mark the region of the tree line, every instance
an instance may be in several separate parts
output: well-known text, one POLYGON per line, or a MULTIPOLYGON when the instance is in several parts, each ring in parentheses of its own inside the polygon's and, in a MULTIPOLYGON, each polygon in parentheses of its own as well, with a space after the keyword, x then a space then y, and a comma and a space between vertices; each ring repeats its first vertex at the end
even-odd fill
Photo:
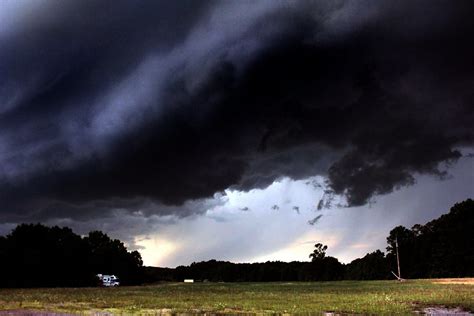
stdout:
POLYGON ((174 268, 143 267, 142 257, 138 251, 128 251, 121 241, 114 239, 99 231, 94 231, 85 236, 76 235, 70 228, 50 227, 39 224, 20 224, 8 235, 0 238, 0 287, 25 287, 94 286, 99 284, 95 274, 115 274, 121 279, 121 283, 125 285, 171 281, 181 281, 188 278, 203 281, 225 282, 310 281, 357 280, 392 279, 391 271, 397 271, 395 241, 398 242, 402 278, 463 277, 474 276, 474 201, 469 199, 453 206, 449 213, 424 225, 415 225, 410 229, 399 226, 390 231, 387 241, 387 253, 377 250, 347 264, 343 264, 333 257, 326 255, 327 246, 317 243, 307 262, 295 262, 236 263, 212 260, 174 268))
POLYGON ((61 228, 57 226, 49 227, 39 224, 20 224, 10 234, 4 237, 0 236, 0 287, 42 287, 97 286, 99 281, 96 276, 98 273, 107 274, 114 274, 119 276, 122 284, 138 284, 143 282, 142 258, 138 251, 129 252, 121 241, 114 239, 99 231, 92 231, 86 236, 82 237, 76 234, 69 228, 65 227, 61 228))
POLYGON ((235 263, 213 260, 195 263, 188 266, 179 266, 174 269, 148 267, 144 268, 145 278, 148 282, 159 281, 181 281, 186 278, 204 281, 250 281, 254 282, 277 281, 317 281, 393 279, 392 271, 397 272, 395 241, 398 240, 401 271, 401 277, 406 278, 470 277, 474 276, 474 202, 471 198, 453 206, 449 213, 424 225, 416 224, 411 229, 401 226, 396 227, 390 231, 387 241, 387 253, 377 250, 353 261, 348 264, 342 264, 335 257, 326 256, 327 246, 318 243, 310 256, 311 262, 282 262, 278 261, 261 263, 235 263))

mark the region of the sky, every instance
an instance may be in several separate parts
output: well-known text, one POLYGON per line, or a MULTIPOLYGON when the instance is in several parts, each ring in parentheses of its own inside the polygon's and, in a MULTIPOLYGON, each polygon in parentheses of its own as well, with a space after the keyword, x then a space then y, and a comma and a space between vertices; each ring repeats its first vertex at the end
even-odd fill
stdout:
POLYGON ((264 1, 102 1, 0 0, 0 234, 8 234, 19 222, 69 226, 82 235, 96 228, 140 251, 146 265, 173 266, 211 259, 250 262, 272 260, 306 260, 316 241, 329 245, 328 254, 346 262, 377 249, 385 249, 385 238, 394 226, 423 223, 446 213, 453 204, 474 196, 474 62, 474 3, 470 1, 264 1))

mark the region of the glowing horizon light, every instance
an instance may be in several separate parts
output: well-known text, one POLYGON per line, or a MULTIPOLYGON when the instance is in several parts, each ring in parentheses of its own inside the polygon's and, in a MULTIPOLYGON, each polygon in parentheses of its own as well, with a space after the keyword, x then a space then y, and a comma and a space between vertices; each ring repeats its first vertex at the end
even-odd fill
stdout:
POLYGON ((173 242, 169 240, 161 238, 157 236, 145 238, 141 237, 136 237, 135 244, 143 248, 139 250, 145 265, 156 266, 161 266, 161 263, 165 261, 166 258, 172 255, 178 251, 180 247, 179 244, 173 242))

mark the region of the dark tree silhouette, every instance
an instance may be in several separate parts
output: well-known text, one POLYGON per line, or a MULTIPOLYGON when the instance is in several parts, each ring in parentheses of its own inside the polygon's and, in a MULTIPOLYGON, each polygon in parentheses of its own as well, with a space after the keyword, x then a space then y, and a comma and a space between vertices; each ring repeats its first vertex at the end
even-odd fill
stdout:
POLYGON ((474 236, 472 232, 474 227, 474 202, 471 198, 453 206, 448 214, 443 215, 439 218, 431 221, 424 225, 414 225, 411 230, 401 226, 394 228, 387 239, 387 257, 392 269, 396 269, 395 238, 398 238, 402 275, 407 278, 474 276, 474 236))
POLYGON ((133 284, 141 281, 141 269, 142 263, 140 254, 136 252, 129 253, 119 240, 112 240, 105 234, 101 232, 92 232, 85 238, 75 234, 70 228, 49 227, 38 224, 23 224, 17 226, 7 237, 0 237, 0 286, 7 287, 82 286, 97 285, 96 273, 108 273, 115 274, 121 278, 124 284, 133 284))
POLYGON ((386 279, 391 277, 389 266, 384 253, 380 250, 376 250, 376 251, 365 255, 363 258, 356 259, 346 266, 345 279, 364 280, 386 279))
POLYGON ((326 254, 327 246, 320 243, 316 243, 318 244, 315 244, 315 248, 311 254, 309 256, 312 260, 313 262, 324 258, 326 254))
POLYGON ((123 284, 131 284, 136 283, 136 278, 140 273, 140 269, 143 263, 141 257, 137 251, 129 253, 123 243, 116 239, 112 240, 109 236, 99 231, 93 231, 86 237, 84 239, 91 251, 89 264, 90 264, 93 271, 101 271, 105 274, 114 274, 120 276, 120 279, 123 284))

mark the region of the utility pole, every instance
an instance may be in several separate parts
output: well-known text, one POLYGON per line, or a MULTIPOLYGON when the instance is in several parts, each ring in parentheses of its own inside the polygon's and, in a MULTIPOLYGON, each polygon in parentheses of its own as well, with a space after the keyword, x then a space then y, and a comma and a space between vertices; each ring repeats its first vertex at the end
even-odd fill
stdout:
POLYGON ((401 274, 399 258, 398 241, 398 240, 396 237, 395 243, 396 249, 397 263, 398 271, 398 275, 391 271, 392 273, 400 282, 405 281, 402 277, 401 279, 401 274))
POLYGON ((396 250, 397 260, 398 272, 398 276, 400 280, 401 278, 401 273, 400 268, 399 255, 398 244, 398 240, 397 237, 395 242, 396 244, 396 250))

